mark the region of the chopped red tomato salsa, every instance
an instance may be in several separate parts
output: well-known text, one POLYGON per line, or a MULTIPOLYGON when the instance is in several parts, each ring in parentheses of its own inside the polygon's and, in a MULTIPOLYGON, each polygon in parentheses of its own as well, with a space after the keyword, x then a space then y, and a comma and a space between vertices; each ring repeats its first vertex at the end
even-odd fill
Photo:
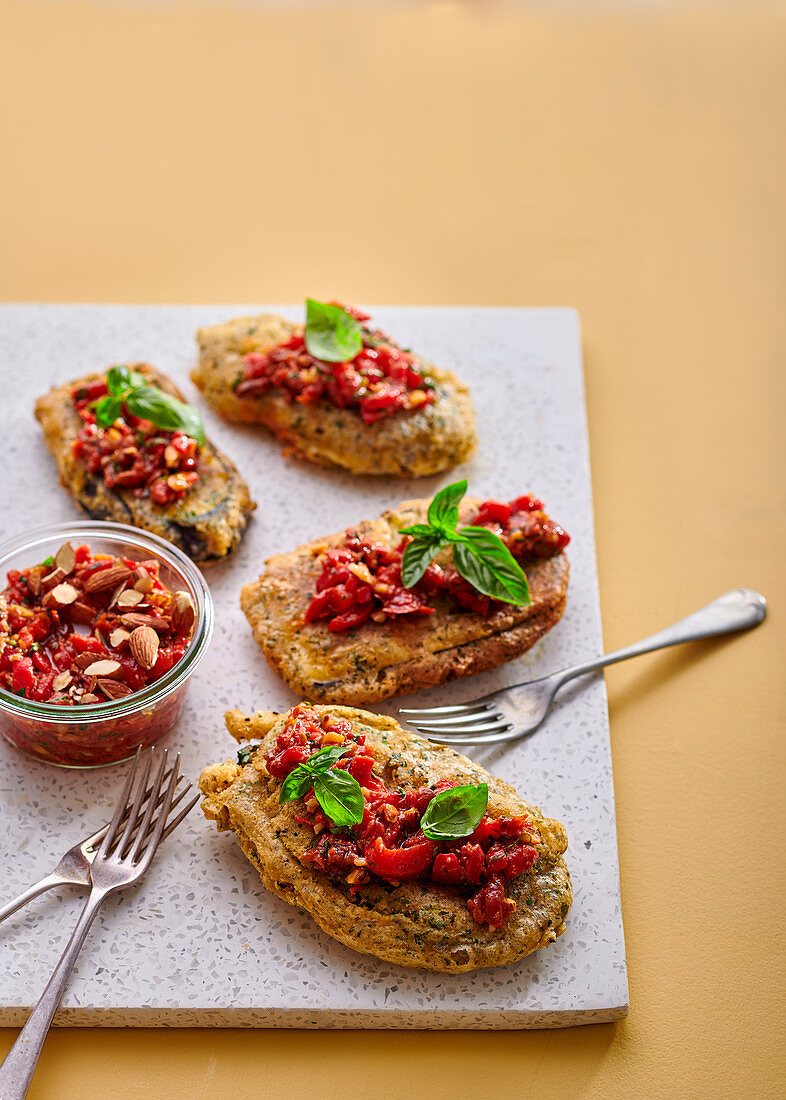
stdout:
MULTIPOLYGON (((406 536, 395 549, 389 550, 381 544, 361 538, 356 530, 348 529, 343 546, 330 548, 323 556, 323 567, 304 617, 306 622, 324 619, 331 632, 342 632, 369 620, 380 623, 394 616, 422 616, 434 613, 431 602, 441 594, 459 607, 485 616, 502 605, 474 588, 454 567, 431 563, 418 583, 411 588, 404 587, 401 575, 403 553, 411 537, 406 536)), ((548 557, 562 551, 570 541, 569 535, 545 513, 543 502, 526 494, 507 504, 492 500, 484 502, 469 524, 488 527, 500 538, 518 561, 548 557)))
POLYGON ((161 430, 149 421, 136 417, 125 411, 110 428, 98 427, 93 405, 109 392, 105 381, 98 381, 75 390, 72 396, 76 410, 84 423, 73 445, 73 455, 93 475, 100 475, 108 489, 132 489, 137 497, 148 496, 156 505, 166 505, 181 500, 187 491, 199 480, 198 467, 200 448, 195 439, 181 432, 161 430))
POLYGON ((352 360, 335 363, 322 361, 311 355, 307 349, 304 333, 296 333, 290 339, 265 351, 246 355, 244 376, 235 390, 238 398, 251 398, 265 394, 274 386, 288 400, 310 405, 324 399, 338 407, 357 409, 364 423, 369 424, 396 413, 420 409, 436 400, 433 384, 409 352, 402 349, 380 331, 364 326, 369 316, 351 308, 346 311, 362 324, 363 347, 352 360))
POLYGON ((67 542, 55 558, 21 571, 12 569, 7 576, 7 586, 0 594, 0 687, 31 700, 67 706, 103 703, 131 695, 164 676, 183 656, 189 644, 194 618, 194 608, 188 593, 173 593, 159 580, 159 563, 155 560, 139 562, 92 553, 86 545, 74 549, 67 542))
POLYGON ((379 879, 395 884, 414 879, 454 886, 466 896, 468 910, 476 922, 500 929, 515 910, 517 904, 505 894, 505 884, 533 868, 539 857, 528 817, 484 816, 470 836, 450 841, 428 839, 419 825, 429 802, 441 791, 459 784, 445 781, 409 790, 392 790, 373 772, 374 758, 362 733, 356 733, 348 719, 319 714, 306 703, 295 708, 274 749, 264 757, 268 773, 282 782, 292 770, 322 748, 332 745, 347 745, 348 752, 333 766, 345 770, 359 782, 364 794, 364 816, 358 825, 336 829, 319 805, 311 789, 305 794, 305 806, 296 819, 313 830, 316 842, 303 854, 303 861, 323 873, 344 879, 355 893, 379 879))

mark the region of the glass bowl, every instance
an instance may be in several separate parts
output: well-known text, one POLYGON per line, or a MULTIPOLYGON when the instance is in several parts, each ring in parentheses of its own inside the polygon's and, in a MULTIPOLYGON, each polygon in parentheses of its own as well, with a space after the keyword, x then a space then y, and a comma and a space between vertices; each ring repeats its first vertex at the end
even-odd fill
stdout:
POLYGON ((213 627, 213 605, 210 592, 200 570, 176 547, 156 535, 118 523, 93 521, 55 525, 16 537, 0 545, 0 590, 4 589, 8 570, 25 569, 55 554, 63 543, 87 544, 92 553, 109 554, 136 561, 154 558, 160 562, 160 579, 167 588, 189 592, 197 612, 189 644, 182 658, 160 679, 130 696, 100 704, 66 706, 24 699, 0 687, 0 733, 15 746, 37 760, 66 767, 83 768, 102 766, 126 760, 140 747, 150 746, 170 731, 180 716, 189 680, 208 647, 213 627))

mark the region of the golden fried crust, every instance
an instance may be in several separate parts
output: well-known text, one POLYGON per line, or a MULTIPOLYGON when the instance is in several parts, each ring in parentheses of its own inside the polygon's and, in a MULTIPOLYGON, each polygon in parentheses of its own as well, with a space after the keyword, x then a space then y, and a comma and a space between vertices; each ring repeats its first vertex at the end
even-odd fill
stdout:
MULTIPOLYGON (((108 489, 102 478, 91 475, 73 456, 73 444, 83 424, 73 406, 72 395, 75 388, 103 379, 105 374, 94 374, 54 388, 35 403, 35 415, 42 425, 47 446, 56 460, 62 484, 93 519, 107 519, 136 526, 157 534, 178 546, 195 561, 203 563, 222 558, 235 549, 241 540, 250 514, 256 506, 250 499, 248 488, 230 459, 208 441, 201 450, 198 471, 200 479, 180 501, 164 506, 156 505, 148 498, 137 498, 132 489, 108 489)), ((147 364, 131 364, 129 368, 144 375, 166 392, 184 400, 172 381, 147 364)))
POLYGON ((310 405, 287 401, 277 388, 257 397, 237 399, 234 388, 244 372, 243 357, 252 352, 261 352, 284 341, 301 328, 271 314, 237 319, 224 324, 198 330, 199 366, 191 375, 212 408, 228 420, 264 425, 300 456, 320 465, 337 466, 358 474, 421 477, 444 471, 469 458, 476 447, 475 417, 468 388, 451 373, 414 356, 420 368, 429 375, 437 390, 437 400, 415 412, 398 414, 367 425, 355 409, 341 409, 324 400, 310 405))
MULTIPOLYGON (((564 552, 526 566, 532 602, 526 609, 505 604, 488 616, 453 610, 447 601, 434 600, 435 615, 388 620, 383 623, 367 622, 344 633, 331 633, 324 621, 302 622, 322 566, 319 558, 326 549, 343 543, 344 531, 268 559, 264 575, 241 590, 241 605, 265 658, 295 692, 314 700, 352 705, 367 704, 491 669, 524 653, 559 620, 564 610, 570 569, 564 552)), ((407 501, 375 520, 358 525, 360 535, 394 548, 400 540, 400 528, 425 520, 428 500, 407 501)), ((467 498, 461 503, 461 522, 465 522, 479 508, 479 498, 467 498)))
POLYGON ((521 799, 514 789, 459 753, 406 733, 393 719, 345 707, 316 706, 314 710, 348 719, 365 739, 375 758, 375 770, 390 786, 410 790, 443 778, 489 785, 489 813, 493 816, 526 814, 531 822, 532 843, 540 854, 534 869, 508 884, 506 892, 516 903, 516 911, 499 931, 475 923, 467 908, 465 895, 457 888, 424 882, 408 882, 397 887, 381 882, 365 887, 353 897, 347 884, 300 863, 302 855, 313 844, 313 832, 297 821, 298 803, 278 804, 280 783, 268 775, 263 758, 284 728, 287 717, 264 712, 249 718, 237 710, 227 713, 227 726, 236 738, 263 737, 262 745, 244 768, 230 762, 207 767, 200 776, 204 814, 220 828, 233 830, 243 851, 259 871, 265 886, 287 902, 310 913, 323 930, 347 946, 395 964, 451 973, 513 963, 560 936, 573 896, 564 854, 568 844, 564 827, 521 799))

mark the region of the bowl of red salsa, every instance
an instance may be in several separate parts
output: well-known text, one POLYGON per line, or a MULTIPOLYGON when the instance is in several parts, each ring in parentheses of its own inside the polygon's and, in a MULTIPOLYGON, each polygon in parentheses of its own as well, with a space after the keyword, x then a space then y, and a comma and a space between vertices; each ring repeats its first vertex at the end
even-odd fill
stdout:
POLYGON ((121 524, 93 521, 49 527, 8 541, 0 547, 0 733, 15 746, 38 760, 67 767, 94 767, 120 762, 169 733, 180 716, 189 680, 207 648, 213 628, 213 606, 209 590, 198 568, 177 548, 157 536, 121 524))

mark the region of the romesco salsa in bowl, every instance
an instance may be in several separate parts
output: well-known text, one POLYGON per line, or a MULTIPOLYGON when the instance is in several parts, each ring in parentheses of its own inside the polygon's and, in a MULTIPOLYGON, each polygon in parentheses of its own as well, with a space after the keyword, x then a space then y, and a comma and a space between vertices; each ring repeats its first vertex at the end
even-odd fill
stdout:
POLYGON ((6 542, 0 549, 0 732, 9 742, 39 760, 70 767, 91 767, 119 762, 168 733, 180 715, 188 681, 209 643, 213 622, 212 598, 200 572, 182 552, 156 536, 121 524, 97 522, 59 525, 6 542))

